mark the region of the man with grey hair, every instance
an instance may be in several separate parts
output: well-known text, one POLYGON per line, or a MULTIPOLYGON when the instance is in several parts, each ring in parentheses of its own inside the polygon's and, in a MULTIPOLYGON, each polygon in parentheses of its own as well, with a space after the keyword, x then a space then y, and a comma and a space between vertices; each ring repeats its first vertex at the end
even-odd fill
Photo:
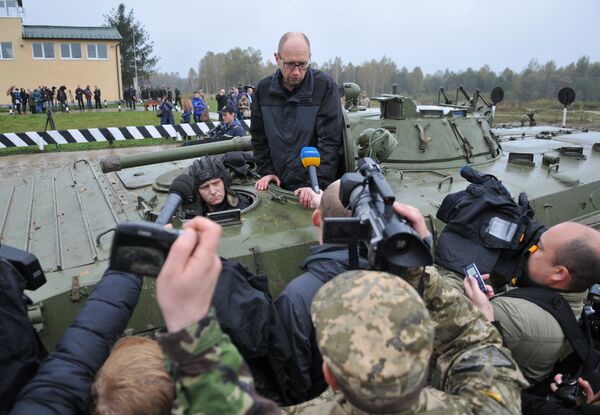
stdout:
POLYGON ((274 75, 269 76, 260 81, 254 93, 251 111, 251 133, 255 159, 261 179, 256 182, 256 189, 266 190, 270 182, 274 182, 285 189, 294 191, 305 208, 310 206, 310 184, 307 171, 302 165, 300 155, 302 148, 308 146, 317 147, 320 153, 320 165, 317 169, 317 175, 320 187, 325 188, 339 176, 343 142, 342 137, 343 120, 338 86, 330 76, 310 67, 311 54, 309 41, 305 34, 297 32, 287 32, 279 41, 278 50, 274 55, 279 68, 274 75))

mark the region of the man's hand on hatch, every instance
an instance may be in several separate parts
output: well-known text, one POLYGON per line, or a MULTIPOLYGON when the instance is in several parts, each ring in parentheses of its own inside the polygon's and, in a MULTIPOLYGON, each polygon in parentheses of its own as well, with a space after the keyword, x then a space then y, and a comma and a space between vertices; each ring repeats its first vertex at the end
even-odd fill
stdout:
POLYGON ((270 182, 274 180, 277 185, 277 186, 281 187, 281 180, 275 175, 267 175, 265 176, 264 176, 255 183, 255 188, 259 190, 266 190, 270 182))

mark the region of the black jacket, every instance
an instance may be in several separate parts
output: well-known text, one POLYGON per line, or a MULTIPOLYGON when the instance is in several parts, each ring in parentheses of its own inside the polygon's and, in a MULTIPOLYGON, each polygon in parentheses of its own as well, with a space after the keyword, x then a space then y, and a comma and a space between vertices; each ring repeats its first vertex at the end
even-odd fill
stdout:
POLYGON ((217 102, 217 111, 219 111, 223 109, 224 106, 225 108, 227 101, 227 95, 223 95, 217 94, 215 98, 217 102))
POLYGON ((25 282, 17 269, 4 259, 0 259, 0 391, 0 413, 10 407, 22 387, 33 378, 43 357, 33 328, 28 317, 27 309, 22 298, 25 282))
POLYGON ((471 183, 465 190, 449 194, 444 198, 436 216, 446 224, 437 242, 435 263, 463 275, 464 268, 474 262, 482 274, 487 273, 491 275, 491 284, 496 288, 502 287, 514 277, 520 278, 527 256, 527 249, 538 241, 539 237, 547 228, 533 220, 534 213, 528 202, 525 192, 520 194, 516 203, 504 185, 494 176, 480 172, 469 166, 464 166, 459 173, 471 183))
MULTIPOLYGON (((304 260, 300 267, 305 272, 288 284, 275 301, 275 306, 281 322, 287 333, 292 352, 293 362, 289 365, 290 377, 294 384, 287 388, 292 391, 295 402, 302 402, 320 395, 327 387, 322 372, 322 359, 317 347, 315 335, 310 313, 311 303, 319 288, 337 275, 349 270, 347 245, 329 244, 322 244, 311 248, 311 255, 304 260)), ((369 268, 366 259, 360 258, 359 263, 359 268, 364 269, 369 268)))
POLYGON ((313 146, 318 148, 321 160, 320 166, 316 169, 320 187, 325 188, 338 177, 343 144, 342 132, 343 121, 339 91, 335 81, 328 75, 317 70, 309 69, 302 83, 291 92, 283 87, 279 69, 274 75, 267 77, 260 81, 254 94, 251 109, 251 132, 255 159, 260 175, 276 174, 281 180, 283 188, 290 190, 310 186, 307 171, 302 165, 300 155, 302 147, 313 146))
POLYGON ((23 387, 10 414, 88 414, 92 403, 91 388, 96 374, 108 356, 113 345, 125 329, 138 300, 143 280, 135 275, 108 270, 96 286, 71 325, 65 332, 55 350, 42 364, 34 378, 23 387))

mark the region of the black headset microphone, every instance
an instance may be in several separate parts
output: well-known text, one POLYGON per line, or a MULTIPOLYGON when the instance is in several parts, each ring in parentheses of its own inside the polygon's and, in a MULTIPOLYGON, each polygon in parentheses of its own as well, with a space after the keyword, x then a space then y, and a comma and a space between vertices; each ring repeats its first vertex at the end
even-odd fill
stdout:
POLYGON ((194 196, 195 186, 194 178, 187 174, 182 174, 174 179, 169 188, 168 193, 168 197, 155 222, 156 224, 163 225, 168 224, 183 201, 190 199, 194 196))

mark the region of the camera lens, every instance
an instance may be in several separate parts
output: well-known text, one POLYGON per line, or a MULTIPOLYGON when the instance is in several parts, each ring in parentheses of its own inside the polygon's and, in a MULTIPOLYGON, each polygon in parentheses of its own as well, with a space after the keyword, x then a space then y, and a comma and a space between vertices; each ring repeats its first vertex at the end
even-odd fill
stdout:
POLYGON ((398 240, 396 241, 395 242, 395 249, 399 251, 403 251, 407 246, 408 245, 407 241, 403 240, 398 240))

